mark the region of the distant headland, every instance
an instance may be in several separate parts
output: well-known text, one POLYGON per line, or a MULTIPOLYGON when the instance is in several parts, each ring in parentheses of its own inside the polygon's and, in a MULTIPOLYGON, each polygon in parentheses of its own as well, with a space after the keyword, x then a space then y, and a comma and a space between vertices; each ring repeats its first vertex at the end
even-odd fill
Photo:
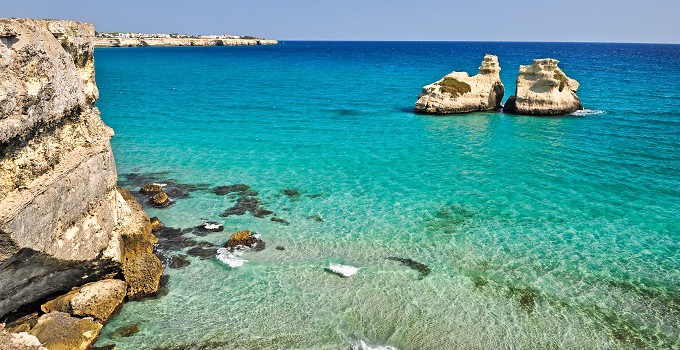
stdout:
POLYGON ((274 45, 278 44, 278 40, 263 39, 250 36, 220 35, 198 35, 176 34, 152 34, 117 32, 107 32, 101 33, 97 32, 95 38, 94 47, 128 47, 151 46, 238 46, 261 45, 274 45))

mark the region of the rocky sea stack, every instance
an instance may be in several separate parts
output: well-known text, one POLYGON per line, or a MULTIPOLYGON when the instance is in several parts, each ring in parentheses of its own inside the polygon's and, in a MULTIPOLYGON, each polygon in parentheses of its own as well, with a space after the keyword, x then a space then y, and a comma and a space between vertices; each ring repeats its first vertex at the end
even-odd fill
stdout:
POLYGON ((497 56, 486 54, 483 60, 477 75, 471 77, 465 72, 452 72, 440 80, 424 87, 422 92, 418 97, 415 108, 416 112, 435 114, 451 114, 493 110, 499 109, 504 95, 504 87, 500 78, 500 68, 497 56))
POLYGON ((93 105, 99 96, 95 81, 93 48, 94 28, 91 24, 69 21, 17 19, 0 19, 0 323, 34 311, 40 320, 14 325, 38 338, 42 344, 61 344, 46 347, 72 346, 85 349, 96 337, 103 321, 116 309, 123 298, 136 298, 156 293, 162 272, 162 265, 152 251, 156 241, 149 218, 128 191, 116 188, 117 174, 110 143, 113 132, 101 120, 99 110, 93 105), (41 311, 38 304, 53 300, 41 311), (82 338, 65 340, 68 334, 82 338), (106 279, 106 284, 87 284, 106 279), (81 337, 84 328, 89 336, 81 337), (23 312, 13 312, 23 307, 23 312))
POLYGON ((535 59, 532 65, 526 65, 520 66, 519 73, 516 84, 516 96, 512 96, 507 100, 503 110, 510 113, 533 115, 556 115, 572 113, 583 108, 578 97, 575 92, 580 85, 577 81, 566 76, 558 66, 559 61, 551 58, 535 59))

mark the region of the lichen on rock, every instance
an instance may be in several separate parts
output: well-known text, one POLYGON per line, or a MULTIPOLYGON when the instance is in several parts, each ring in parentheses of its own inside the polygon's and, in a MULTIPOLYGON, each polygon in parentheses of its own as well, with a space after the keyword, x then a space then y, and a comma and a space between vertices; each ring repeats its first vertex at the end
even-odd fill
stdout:
POLYGON ((471 77, 465 72, 452 72, 433 84, 425 86, 416 103, 415 110, 422 113, 439 114, 453 114, 480 111, 495 110, 500 108, 500 104, 504 94, 504 87, 500 79, 500 68, 497 57, 492 55, 485 55, 477 75, 471 77))
POLYGON ((579 98, 576 94, 579 84, 576 80, 569 78, 558 66, 559 61, 551 58, 535 59, 532 65, 526 65, 520 66, 519 73, 516 84, 516 95, 508 98, 503 110, 510 113, 533 115, 556 115, 572 113, 583 108, 579 98))

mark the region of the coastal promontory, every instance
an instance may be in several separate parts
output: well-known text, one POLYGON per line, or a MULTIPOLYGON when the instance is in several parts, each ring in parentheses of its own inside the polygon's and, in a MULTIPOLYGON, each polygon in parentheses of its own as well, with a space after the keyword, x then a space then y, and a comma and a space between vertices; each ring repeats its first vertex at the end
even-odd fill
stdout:
MULTIPOLYGON (((98 97, 94 68, 94 28, 91 24, 69 21, 18 19, 0 19, 0 323, 34 311, 32 321, 7 325, 7 330, 27 332, 36 336, 43 345, 58 340, 49 339, 52 329, 71 334, 68 327, 74 326, 74 332, 86 323, 98 332, 102 325, 81 316, 102 317, 111 313, 123 297, 136 298, 157 292, 162 272, 162 264, 152 251, 156 238, 151 232, 151 223, 139 204, 126 191, 116 187, 117 175, 110 143, 113 131, 102 122, 99 111, 94 104, 98 97), (40 310, 39 305, 55 297, 70 292, 69 307, 53 308, 73 313, 63 314, 48 308, 40 310), (99 291, 111 294, 110 289, 86 285, 93 281, 118 279, 107 284, 116 286, 116 295, 98 307, 99 291), (77 312, 76 304, 85 311, 77 312), (81 292, 74 295, 73 287, 81 292)), ((85 347, 97 337, 95 333, 83 339, 85 347)))
POLYGON ((575 80, 568 77, 558 66, 559 61, 551 58, 535 59, 532 65, 521 65, 516 83, 516 95, 509 98, 503 108, 504 112, 531 115, 556 115, 572 113, 583 108, 578 97, 575 93, 579 87, 579 83, 575 80))
POLYGON ((476 76, 470 76, 465 72, 451 72, 435 83, 425 86, 416 103, 415 110, 422 113, 441 114, 452 114, 499 109, 504 93, 504 87, 500 78, 500 68, 497 56, 486 54, 476 76))
POLYGON ((277 40, 257 38, 249 36, 217 35, 211 35, 193 36, 178 34, 153 34, 131 33, 98 33, 94 40, 95 47, 142 47, 147 46, 151 47, 162 46, 243 46, 266 45, 274 45, 279 44, 277 40))

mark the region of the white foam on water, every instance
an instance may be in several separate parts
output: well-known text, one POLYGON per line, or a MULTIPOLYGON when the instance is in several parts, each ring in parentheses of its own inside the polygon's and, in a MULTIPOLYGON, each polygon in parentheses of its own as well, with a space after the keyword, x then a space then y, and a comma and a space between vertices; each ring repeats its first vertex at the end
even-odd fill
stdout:
POLYGON ((204 229, 209 230, 214 230, 218 229, 223 225, 219 224, 209 223, 204 223, 203 226, 204 229))
POLYGON ((161 187, 165 187, 168 185, 164 183, 153 183, 153 185, 156 185, 161 187))
POLYGON ((333 272, 344 277, 349 277, 354 275, 358 272, 359 268, 351 266, 331 263, 330 265, 329 263, 328 269, 333 272))
POLYGON ((231 251, 226 248, 219 248, 216 255, 217 259, 232 268, 242 267, 247 260, 240 258, 243 252, 239 250, 231 251))
POLYGON ((603 110, 583 109, 582 110, 578 110, 570 114, 570 115, 577 116, 583 116, 596 115, 603 114, 606 112, 603 110))
POLYGON ((357 344, 352 346, 351 349, 354 350, 399 350, 396 348, 391 346, 381 345, 374 347, 369 346, 366 342, 362 340, 357 344))

